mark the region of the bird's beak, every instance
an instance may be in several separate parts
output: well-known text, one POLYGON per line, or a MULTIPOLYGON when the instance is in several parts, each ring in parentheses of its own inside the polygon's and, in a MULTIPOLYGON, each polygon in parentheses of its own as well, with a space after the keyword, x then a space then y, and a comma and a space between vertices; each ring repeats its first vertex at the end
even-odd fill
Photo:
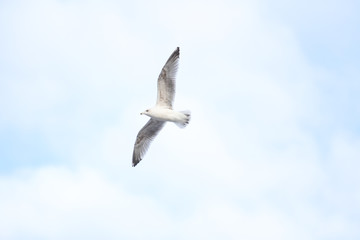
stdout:
POLYGON ((141 112, 140 115, 143 115, 143 112, 141 112))

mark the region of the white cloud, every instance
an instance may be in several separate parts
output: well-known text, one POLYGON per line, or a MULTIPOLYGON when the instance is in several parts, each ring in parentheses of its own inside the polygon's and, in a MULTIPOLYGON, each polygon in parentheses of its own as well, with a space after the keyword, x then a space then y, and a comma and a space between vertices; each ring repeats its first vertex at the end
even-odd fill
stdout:
MULTIPOLYGON (((127 238, 137 239, 200 238, 217 239, 221 236, 226 239, 236 239, 240 238, 253 239, 290 239, 302 239, 316 236, 321 237, 326 237, 330 235, 329 226, 333 236, 350 236, 348 230, 355 232, 348 220, 338 217, 323 217, 315 210, 303 205, 298 205, 298 209, 281 209, 267 198, 255 201, 244 196, 231 199, 228 195, 215 196, 207 193, 207 199, 191 204, 185 215, 168 210, 168 206, 163 204, 163 196, 157 196, 151 193, 128 188, 129 183, 111 180, 95 169, 83 168, 72 170, 59 167, 55 168, 47 167, 32 171, 22 171, 8 177, 2 177, 0 181, 0 189, 3 195, 0 201, 0 209, 2 213, 0 220, 0 238, 5 239, 21 239, 28 238, 75 239, 82 238, 97 239, 102 236, 110 239, 127 238)), ((194 189, 189 188, 173 207, 182 208, 182 204, 188 204, 186 200, 194 189)), ((171 187, 180 190, 179 186, 173 185, 162 190, 164 195, 172 194, 171 187)), ((211 185, 212 191, 217 194, 221 192, 221 186, 211 185)))
POLYGON ((258 5, 247 2, 236 3, 211 1, 204 3, 183 2, 175 8, 171 3, 159 1, 140 10, 135 2, 131 7, 109 2, 105 4, 50 1, 35 5, 23 5, 7 15, 12 27, 3 28, 8 42, 16 42, 5 51, 10 65, 21 73, 14 74, 7 68, 7 80, 1 83, 1 105, 3 127, 35 129, 43 135, 53 152, 63 157, 62 167, 39 166, 24 172, 16 170, 0 179, 0 189, 4 196, 0 200, 0 238, 5 239, 21 239, 27 237, 61 239, 98 238, 115 239, 189 239, 196 238, 219 239, 301 239, 349 236, 358 236, 359 232, 354 227, 359 211, 356 206, 360 195, 351 184, 357 182, 358 137, 334 137, 328 152, 321 149, 315 135, 305 125, 318 125, 324 117, 319 108, 319 93, 316 79, 330 73, 309 66, 295 35, 287 24, 270 20, 264 17, 258 5), (177 109, 188 108, 193 112, 192 123, 183 131, 169 123, 156 139, 142 162, 135 168, 131 168, 132 148, 137 132, 147 120, 137 114, 154 103, 156 94, 156 78, 168 54, 178 43, 182 49, 176 100, 177 109), (125 13, 133 8, 134 14, 125 13))
POLYGON ((140 239, 151 235, 162 236, 157 230, 161 227, 168 228, 169 221, 161 208, 148 197, 142 196, 129 195, 121 189, 121 185, 115 185, 111 183, 95 171, 88 169, 83 169, 70 171, 63 168, 43 168, 32 172, 18 173, 9 178, 1 178, 1 192, 6 193, 1 200, 1 239, 21 239, 25 237, 55 239, 69 238, 74 239, 87 237, 91 239, 97 239, 101 237, 107 237, 112 240, 120 237, 140 239))

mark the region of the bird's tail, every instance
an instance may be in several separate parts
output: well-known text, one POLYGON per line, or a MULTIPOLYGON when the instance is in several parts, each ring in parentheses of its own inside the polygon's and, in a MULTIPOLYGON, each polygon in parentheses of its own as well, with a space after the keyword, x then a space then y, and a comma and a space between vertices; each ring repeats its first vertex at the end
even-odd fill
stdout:
POLYGON ((174 123, 179 127, 182 128, 186 127, 189 123, 191 119, 191 112, 188 110, 184 110, 186 111, 180 111, 181 114, 183 114, 182 119, 181 121, 177 122, 174 123))

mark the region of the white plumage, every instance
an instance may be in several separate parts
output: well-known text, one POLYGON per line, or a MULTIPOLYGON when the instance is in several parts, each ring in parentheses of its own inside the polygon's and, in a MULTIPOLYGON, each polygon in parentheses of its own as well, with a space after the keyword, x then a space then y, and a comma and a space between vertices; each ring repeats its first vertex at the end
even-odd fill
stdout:
POLYGON ((157 89, 157 101, 155 106, 141 113, 150 117, 150 119, 138 133, 134 146, 132 162, 134 167, 141 161, 152 141, 163 127, 167 121, 173 122, 180 127, 185 127, 189 123, 191 116, 190 111, 173 111, 172 106, 175 95, 175 80, 178 67, 180 50, 179 51, 179 46, 171 55, 162 69, 158 78, 157 89))

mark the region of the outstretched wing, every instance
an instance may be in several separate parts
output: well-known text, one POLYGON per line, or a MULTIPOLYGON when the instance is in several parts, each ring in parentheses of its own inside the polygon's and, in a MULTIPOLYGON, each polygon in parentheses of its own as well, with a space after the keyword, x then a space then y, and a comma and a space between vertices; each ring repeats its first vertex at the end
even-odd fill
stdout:
POLYGON ((179 57, 180 51, 178 46, 176 49, 171 55, 162 69, 162 70, 158 78, 157 93, 157 101, 156 105, 172 109, 172 104, 174 99, 175 93, 175 80, 178 67, 179 59, 179 57))
POLYGON ((163 127, 165 123, 164 121, 159 121, 152 118, 151 118, 139 132, 137 136, 136 141, 134 145, 133 156, 132 160, 133 166, 134 167, 140 162, 147 151, 152 141, 163 127))

